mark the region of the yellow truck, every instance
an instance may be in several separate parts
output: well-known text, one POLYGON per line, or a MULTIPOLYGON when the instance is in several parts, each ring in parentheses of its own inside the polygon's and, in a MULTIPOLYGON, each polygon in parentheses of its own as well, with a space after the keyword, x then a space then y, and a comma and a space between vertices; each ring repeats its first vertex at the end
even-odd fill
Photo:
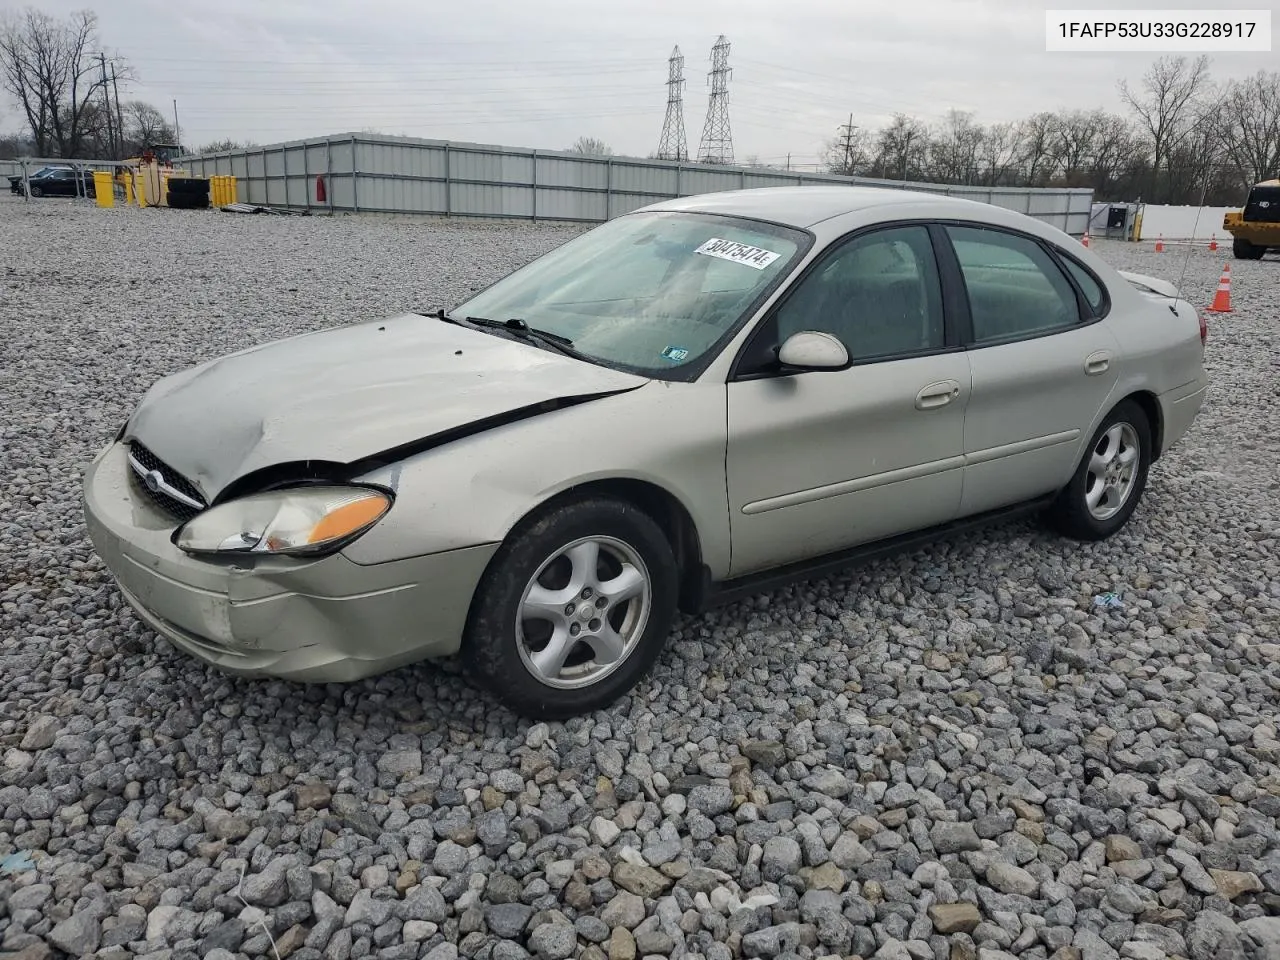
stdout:
POLYGON ((1243 210, 1226 212, 1222 226, 1233 238, 1233 253, 1236 259, 1260 259, 1268 249, 1280 250, 1280 179, 1272 179, 1255 184, 1249 194, 1243 210))

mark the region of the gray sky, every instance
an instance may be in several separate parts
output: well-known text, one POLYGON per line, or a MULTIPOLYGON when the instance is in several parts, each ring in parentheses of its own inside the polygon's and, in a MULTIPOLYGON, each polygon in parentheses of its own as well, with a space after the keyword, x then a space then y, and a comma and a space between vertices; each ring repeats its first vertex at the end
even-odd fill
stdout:
MULTIPOLYGON (((232 0, 195 4, 185 0, 113 0, 97 5, 103 44, 131 61, 139 77, 127 95, 151 101, 170 115, 176 97, 184 145, 228 137, 264 143, 369 128, 392 134, 558 149, 584 134, 602 138, 619 153, 644 155, 656 149, 665 110, 667 58, 677 42, 686 58, 685 122, 691 154, 696 152, 706 110, 709 49, 722 32, 731 43, 730 115, 737 157, 812 163, 851 111, 859 126, 876 127, 900 110, 933 121, 952 107, 975 111, 980 122, 1014 120, 1040 110, 1075 107, 1120 109, 1116 79, 1137 80, 1157 55, 1045 53, 1044 10, 1075 5, 1041 0, 901 0, 897 3, 858 3, 847 0, 539 0, 468 0, 449 4, 391 0, 232 0)), ((1274 53, 1214 54, 1211 72, 1218 81, 1276 67, 1274 53)), ((36 4, 57 16, 86 5, 85 0, 45 0, 36 4)), ((1246 0, 1199 0, 1201 10, 1268 6, 1246 0)), ((1160 8, 1166 3, 1128 0, 1124 6, 1160 8)), ((12 127, 17 111, 4 109, 0 124, 12 127)))

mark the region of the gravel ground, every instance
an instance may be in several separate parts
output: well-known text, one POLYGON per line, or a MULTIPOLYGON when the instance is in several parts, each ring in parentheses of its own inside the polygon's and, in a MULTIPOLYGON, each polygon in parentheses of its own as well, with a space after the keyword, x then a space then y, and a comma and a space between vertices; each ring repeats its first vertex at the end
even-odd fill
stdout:
MULTIPOLYGON (((27 205, 0 197, 0 632, 0 858, 0 931, 4 956, 279 957, 588 960, 873 957, 889 960, 1162 960, 1257 960, 1280 957, 1280 578, 1277 411, 1280 399, 1280 261, 1232 262, 1236 312, 1210 321, 1211 398, 1190 436, 1155 467, 1145 503, 1123 533, 1099 545, 1069 544, 1022 523, 684 620, 651 682, 614 710, 561 725, 530 725, 494 708, 449 665, 416 667, 344 688, 230 680, 169 649, 133 618, 90 549, 77 503, 80 471, 154 378, 246 344, 451 298, 576 233, 549 225, 357 219, 293 219, 96 208, 55 201, 27 205), (1094 595, 1117 592, 1122 609, 1096 609, 1094 595)), ((1186 250, 1094 243, 1116 266, 1178 279, 1186 250)), ((1192 253, 1183 288, 1206 305, 1228 253, 1192 253)))

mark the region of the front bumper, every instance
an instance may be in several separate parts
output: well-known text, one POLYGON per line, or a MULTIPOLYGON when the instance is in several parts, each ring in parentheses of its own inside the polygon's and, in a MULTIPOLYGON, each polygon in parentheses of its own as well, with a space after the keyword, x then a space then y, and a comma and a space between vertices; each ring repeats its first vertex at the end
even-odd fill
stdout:
POLYGON ((86 474, 83 490, 85 519, 92 543, 132 607, 149 626, 181 650, 227 672, 250 677, 267 676, 306 682, 345 682, 376 674, 414 661, 451 655, 459 648, 473 591, 498 544, 490 544, 372 565, 357 564, 340 553, 313 561, 282 557, 241 557, 225 561, 205 561, 185 554, 170 542, 175 522, 134 490, 123 444, 113 443, 100 453, 86 474))

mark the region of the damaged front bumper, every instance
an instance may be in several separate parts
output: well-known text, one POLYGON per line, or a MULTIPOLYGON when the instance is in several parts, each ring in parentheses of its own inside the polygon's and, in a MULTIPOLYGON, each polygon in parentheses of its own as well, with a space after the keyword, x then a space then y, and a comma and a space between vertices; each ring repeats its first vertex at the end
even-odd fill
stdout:
POLYGON ((149 626, 181 650, 227 672, 250 677, 267 676, 306 682, 344 682, 372 675, 415 661, 452 655, 459 648, 473 592, 497 543, 375 564, 358 564, 340 553, 314 560, 264 556, 211 561, 190 557, 170 542, 175 523, 132 487, 124 445, 115 442, 99 453, 84 479, 84 513, 91 541, 132 607, 149 626))

